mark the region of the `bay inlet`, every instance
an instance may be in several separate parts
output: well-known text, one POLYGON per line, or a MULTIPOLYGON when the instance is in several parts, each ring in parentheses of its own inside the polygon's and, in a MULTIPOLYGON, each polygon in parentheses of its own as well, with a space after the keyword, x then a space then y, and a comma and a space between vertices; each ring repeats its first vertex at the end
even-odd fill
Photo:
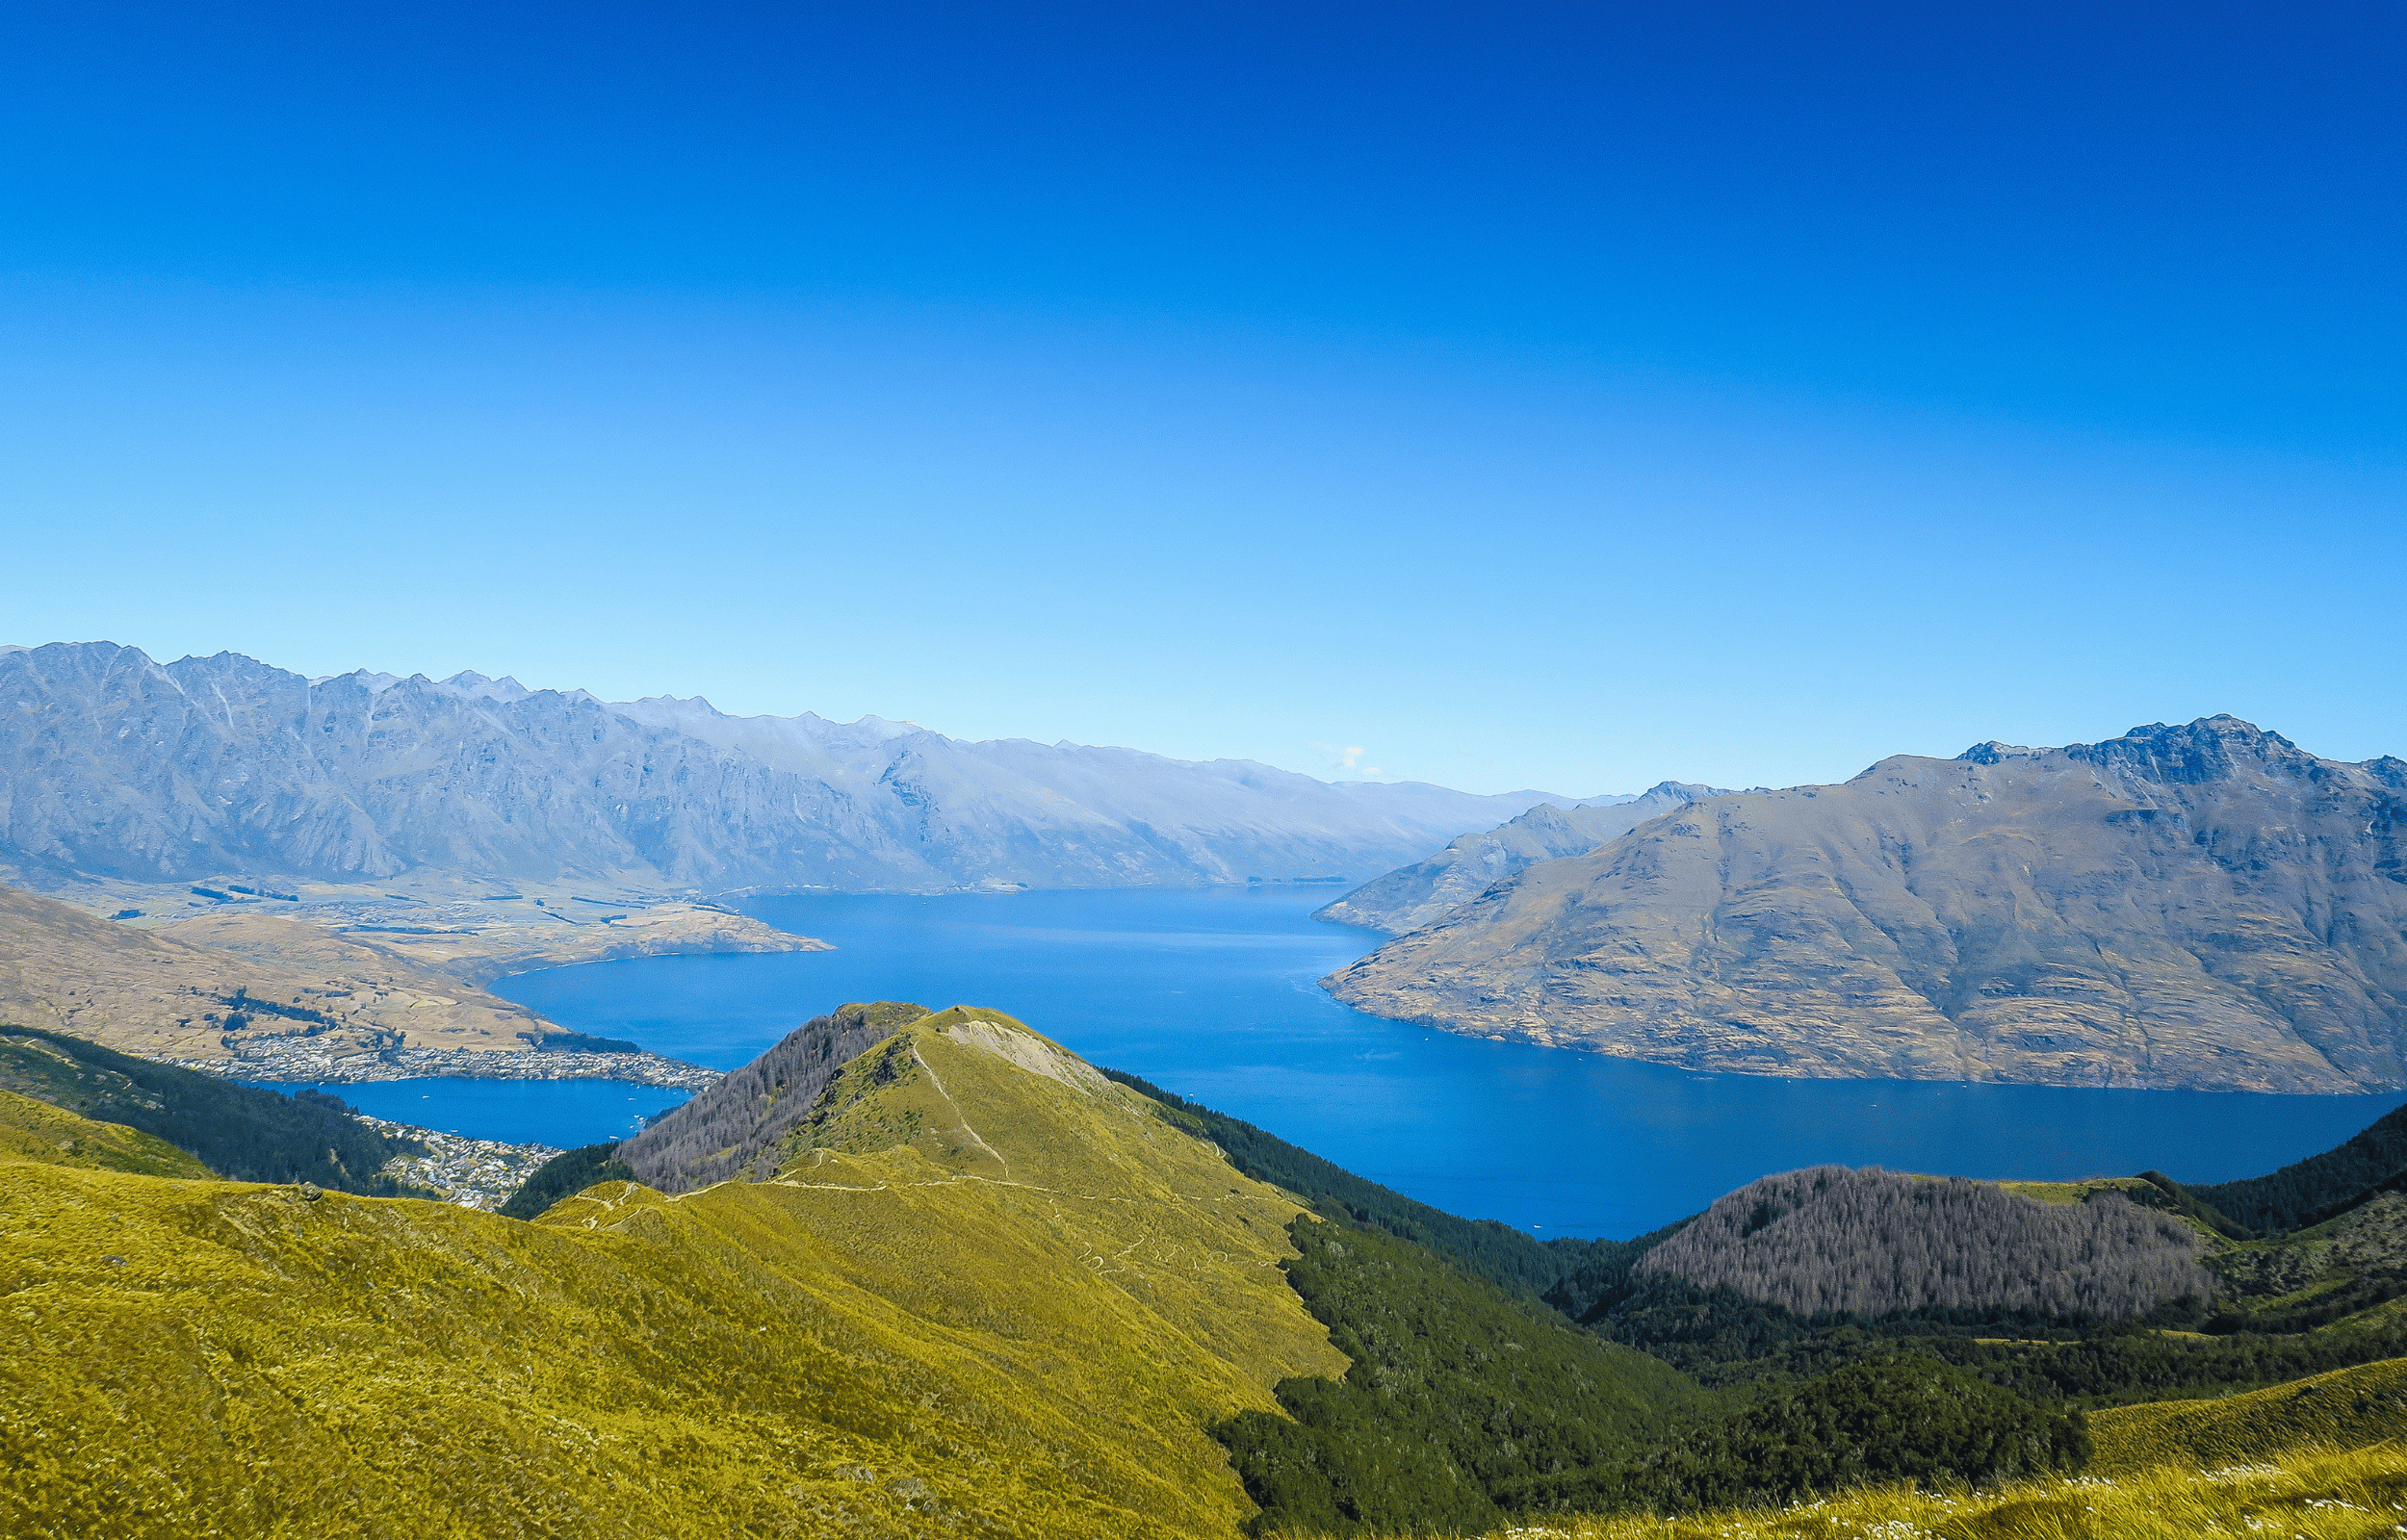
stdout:
MULTIPOLYGON (((2155 1168, 2200 1184, 2264 1172, 2338 1142, 2406 1099, 2398 1095, 2314 1096, 1709 1075, 1576 1052, 1468 1039, 1372 1017, 1331 1001, 1314 981, 1377 944, 1376 935, 1310 920, 1325 888, 1056 890, 1007 895, 860 895, 755 899, 739 906, 767 924, 834 942, 835 952, 642 959, 545 970, 503 980, 495 989, 573 1030, 635 1040, 648 1050, 727 1070, 746 1062, 803 1020, 846 1000, 903 998, 933 1008, 964 1002, 1002 1009, 1086 1057, 1248 1120, 1366 1176, 1454 1213, 1501 1220, 1538 1235, 1629 1236, 1698 1210, 1717 1195, 1767 1172, 1826 1163, 1980 1176, 2061 1179, 2155 1168)), ((556 1143, 619 1137, 622 1104, 602 1105, 577 1082, 517 1083, 462 1133, 530 1140, 539 1116, 556 1143), (538 1112, 550 1095, 597 1115, 589 1125, 538 1112)), ((431 1114, 451 1097, 418 1085, 427 1126, 453 1127, 431 1114)))

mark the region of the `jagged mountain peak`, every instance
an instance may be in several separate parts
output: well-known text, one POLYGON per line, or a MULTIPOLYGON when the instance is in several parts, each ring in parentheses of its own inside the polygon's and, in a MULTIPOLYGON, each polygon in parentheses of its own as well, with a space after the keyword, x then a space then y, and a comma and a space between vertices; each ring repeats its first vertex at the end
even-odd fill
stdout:
POLYGON ((511 677, 493 679, 472 670, 464 670, 435 683, 440 687, 467 698, 511 702, 523 700, 534 693, 511 677))
POLYGON ((1995 739, 1975 745, 1954 757, 1960 761, 1994 765, 2011 759, 2042 759, 2057 754, 2075 760, 2134 771, 2154 779, 2186 784, 2223 778, 2237 765, 2252 763, 2294 766, 2305 761, 2320 762, 2281 734, 2225 712, 2179 724, 2156 723, 2137 725, 2116 738, 2055 748, 2012 745, 1995 739))
POLYGON ((2059 751, 2054 748, 2007 744, 1999 740, 1988 740, 1971 747, 1954 757, 1957 761, 1984 764, 1997 764, 2008 759, 2035 759, 2059 751))
POLYGON ((193 882, 225 869, 289 879, 381 882, 414 868, 478 881, 605 880, 636 886, 931 890, 998 882, 1029 886, 1184 885, 1374 872, 1527 808, 1538 798, 1486 797, 1427 786, 1382 786, 1371 794, 1242 761, 1187 762, 1129 749, 1046 747, 1019 737, 973 743, 873 715, 841 725, 816 717, 728 717, 701 697, 608 704, 583 689, 531 691, 514 680, 463 671, 445 680, 357 672, 314 680, 230 652, 160 666, 137 649, 103 643, 53 644, 0 654, 0 860, 59 881, 193 882))
POLYGON ((2169 784, 2197 784, 2228 779, 2244 767, 2313 773, 2328 763, 2301 750, 2285 736, 2228 714, 2217 714, 2176 725, 2154 723, 2135 727, 2119 737, 2095 744, 2068 746, 2063 752, 2069 758, 2112 768, 2169 784))

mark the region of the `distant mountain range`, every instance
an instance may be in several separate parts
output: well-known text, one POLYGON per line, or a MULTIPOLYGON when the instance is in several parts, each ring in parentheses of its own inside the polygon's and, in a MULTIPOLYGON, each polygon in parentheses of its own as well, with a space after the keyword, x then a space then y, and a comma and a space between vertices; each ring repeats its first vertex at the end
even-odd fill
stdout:
POLYGON ((1419 783, 1332 783, 1248 760, 1180 761, 1127 749, 1010 739, 970 743, 894 721, 725 716, 698 698, 615 703, 464 673, 443 680, 363 672, 313 680, 229 653, 160 665, 136 649, 99 642, 0 650, 0 860, 36 886, 93 880, 186 883, 230 872, 360 885, 428 873, 490 882, 594 881, 651 890, 791 889, 923 890, 977 886, 1091 886, 1342 879, 1400 864, 1456 836, 1551 799, 1541 791, 1480 796, 1419 783))
POLYGON ((1725 789, 1666 781, 1641 794, 1595 799, 1565 808, 1545 803, 1490 830, 1460 836, 1435 855, 1387 873, 1315 912, 1319 918, 1400 935, 1434 923, 1496 884, 1540 861, 1583 854, 1654 817, 1704 797, 1729 795, 1725 789))
POLYGON ((1983 743, 1954 759, 1885 758, 1846 783, 1710 797, 1579 855, 1540 861, 1326 980, 1337 999, 1383 1015, 1703 1069, 1805 1076, 1857 1076, 2327 1092, 2407 1087, 2407 760, 2330 761, 2228 715, 2054 750, 1983 743))

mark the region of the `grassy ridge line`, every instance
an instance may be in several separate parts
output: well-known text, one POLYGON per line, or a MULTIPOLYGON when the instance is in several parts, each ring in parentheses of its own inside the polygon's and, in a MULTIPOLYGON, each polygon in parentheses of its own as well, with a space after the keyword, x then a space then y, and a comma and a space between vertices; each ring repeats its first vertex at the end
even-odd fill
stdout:
POLYGON ((12 1091, 0 1091, 0 1158, 155 1176, 209 1178, 213 1173, 195 1158, 165 1141, 126 1126, 89 1120, 49 1104, 12 1091))
POLYGON ((2407 1168, 2407 1105, 2394 1110, 2335 1148, 2307 1158, 2264 1176, 2185 1190, 2239 1224, 2260 1232, 2293 1229, 2332 1211, 2407 1168))
POLYGON ((1539 1294, 1551 1287, 1588 1252, 1589 1243, 1570 1243, 1562 1250, 1497 1221, 1466 1219, 1412 1199, 1354 1173, 1250 1123, 1188 1100, 1131 1074, 1099 1065, 1102 1074, 1159 1104, 1166 1119, 1189 1134, 1219 1146, 1241 1174, 1292 1192, 1331 1216, 1388 1232, 1449 1259, 1482 1278, 1506 1288, 1539 1294))
POLYGON ((634 1540, 964 1534, 1005 1540, 1231 1540, 1250 1507, 1207 1426, 1247 1409, 1270 1410, 1277 1382, 1346 1369, 1278 1270, 1298 1206, 1157 1116, 1151 1106, 996 1013, 954 1011, 895 1040, 890 1074, 857 1076, 801 1160, 768 1183, 733 1182, 674 1200, 628 1183, 589 1189, 531 1225, 447 1205, 0 1161, 0 1535, 48 1540, 222 1534, 429 1540, 542 1534, 634 1540))

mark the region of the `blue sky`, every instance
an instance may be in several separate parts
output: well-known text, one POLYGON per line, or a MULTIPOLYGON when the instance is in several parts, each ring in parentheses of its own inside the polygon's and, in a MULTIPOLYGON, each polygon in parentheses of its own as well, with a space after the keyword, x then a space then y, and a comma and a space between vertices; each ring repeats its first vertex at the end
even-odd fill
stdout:
POLYGON ((0 79, 0 508, 11 563, 0 640, 111 637, 165 656, 230 648, 301 670, 484 671, 618 696, 704 693, 728 710, 903 716, 958 735, 1064 737, 1333 772, 1337 763, 1481 789, 1630 790, 1666 777, 1745 785, 1838 779, 1883 754, 2101 737, 2140 722, 2235 710, 2338 757, 2407 751, 2396 654, 2402 551, 2402 34, 2396 7, 1682 5, 72 7, 16 18, 0 79))

